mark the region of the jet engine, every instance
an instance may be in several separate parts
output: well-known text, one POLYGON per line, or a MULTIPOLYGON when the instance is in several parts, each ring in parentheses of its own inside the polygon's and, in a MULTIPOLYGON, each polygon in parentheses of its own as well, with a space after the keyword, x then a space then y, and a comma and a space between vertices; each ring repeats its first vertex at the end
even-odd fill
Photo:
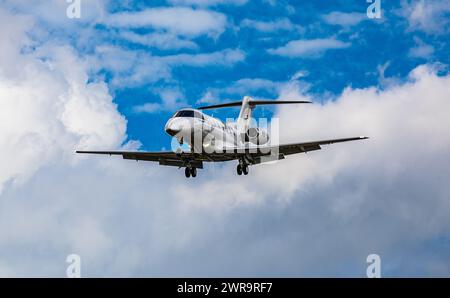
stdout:
POLYGON ((268 143, 269 139, 269 136, 266 130, 258 128, 250 128, 247 130, 246 137, 246 141, 258 145, 262 145, 268 143))

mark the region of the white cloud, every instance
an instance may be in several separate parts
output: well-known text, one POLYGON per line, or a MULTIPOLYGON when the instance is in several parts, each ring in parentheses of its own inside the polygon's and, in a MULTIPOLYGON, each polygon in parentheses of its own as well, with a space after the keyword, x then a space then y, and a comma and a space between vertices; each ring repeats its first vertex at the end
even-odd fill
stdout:
POLYGON ((248 19, 244 19, 241 23, 241 27, 246 27, 253 28, 259 31, 264 32, 272 32, 283 31, 302 30, 301 26, 296 25, 291 22, 288 18, 282 18, 273 21, 269 21, 267 22, 255 20, 248 19))
POLYGON ((241 79, 237 81, 230 86, 225 89, 226 92, 231 93, 235 93, 242 94, 248 92, 252 92, 260 90, 266 90, 275 92, 281 87, 282 83, 269 80, 265 79, 257 78, 249 79, 251 78, 244 78, 246 79, 241 79))
MULTIPOLYGON (((375 88, 348 89, 333 102, 280 109, 276 114, 282 121, 282 142, 367 134, 372 138, 368 141, 327 146, 319 152, 289 157, 277 164, 252 167, 250 176, 240 177, 234 173, 235 163, 211 166, 200 172, 196 180, 187 180, 181 171, 148 163, 137 163, 109 157, 76 157, 79 161, 73 162, 73 150, 83 138, 89 139, 89 147, 98 146, 107 149, 118 145, 124 136, 123 121, 101 83, 86 84, 83 63, 70 51, 59 49, 49 65, 31 56, 24 56, 21 64, 14 64, 22 70, 22 82, 14 88, 13 79, 2 77, 0 90, 16 99, 8 101, 12 107, 23 102, 26 109, 2 108, 6 134, 2 132, 2 148, 8 152, 2 171, 12 177, 16 168, 30 177, 19 185, 4 184, 0 202, 0 274, 4 276, 63 276, 66 267, 65 256, 74 252, 82 255, 83 276, 301 276, 363 275, 366 266, 365 257, 374 251, 381 254, 386 274, 408 275, 402 256, 414 257, 415 270, 425 275, 449 274, 446 251, 416 252, 423 244, 436 238, 449 236, 449 190, 445 178, 449 176, 450 133, 448 123, 450 76, 438 77, 430 67, 422 66, 412 72, 409 82, 380 91, 375 88), (16 136, 29 135, 30 130, 47 137, 34 139, 12 148, 16 136), (47 158, 42 158, 41 149, 55 148, 47 158), (27 167, 17 167, 14 160, 20 158, 27 167), (67 118, 59 117, 69 110, 67 118)), ((292 81, 279 90, 281 98, 310 98, 299 91, 298 82, 292 81)), ((268 85, 262 80, 254 80, 255 86, 268 85)))
POLYGON ((1 46, 0 50, 4 59, 0 61, 0 94, 1 102, 0 116, 2 120, 0 143, 3 154, 1 163, 9 166, 0 168, 0 187, 7 181, 22 181, 45 164, 51 162, 56 153, 71 155, 76 148, 104 146, 117 147, 124 140, 126 121, 117 111, 108 92, 108 88, 104 82, 88 82, 88 64, 80 58, 68 47, 59 47, 45 46, 27 54, 20 54, 22 46, 29 40, 24 33, 31 28, 32 24, 29 19, 17 15, 13 16, 1 9, 2 20, 17 30, 8 30, 7 26, 0 34, 1 46))
MULTIPOLYGON (((283 1, 280 6, 285 10, 287 14, 291 15, 295 14, 296 10, 296 8, 292 5, 287 2, 283 1)), ((262 0, 262 3, 266 3, 271 6, 274 7, 278 6, 276 5, 279 4, 281 3, 276 1, 278 0, 262 0)))
POLYGON ((158 103, 153 103, 147 103, 133 107, 133 111, 137 113, 152 113, 156 112, 161 111, 162 107, 162 105, 158 103))
POLYGON ((133 107, 134 112, 139 113, 152 113, 157 112, 163 110, 168 111, 172 111, 177 109, 183 106, 187 106, 184 93, 177 87, 166 87, 162 88, 157 88, 152 91, 158 94, 162 101, 161 103, 155 103, 153 102, 147 103, 133 107))
POLYGON ((422 58, 427 59, 431 58, 434 53, 435 50, 433 46, 425 43, 421 40, 417 38, 415 38, 415 40, 416 46, 415 46, 409 50, 408 55, 409 56, 415 58, 422 58))
MULTIPOLYGON (((324 146, 322 151, 301 156, 292 156, 274 165, 252 167, 250 176, 241 181, 235 179, 228 173, 220 173, 220 186, 214 180, 194 189, 182 187, 186 200, 191 206, 207 212, 216 211, 215 216, 223 215, 223 211, 241 210, 250 205, 254 208, 285 205, 287 209, 295 208, 293 217, 302 219, 292 222, 284 211, 283 220, 301 225, 303 229, 287 232, 280 242, 287 246, 286 239, 297 243, 296 272, 302 272, 307 275, 335 275, 337 270, 336 259, 342 264, 350 262, 363 270, 365 257, 374 251, 381 253, 388 274, 410 275, 408 267, 402 260, 402 255, 421 261, 415 266, 421 276, 448 275, 450 268, 446 265, 435 270, 428 263, 425 256, 431 258, 433 263, 444 264, 449 257, 445 251, 417 252, 417 248, 434 239, 447 239, 450 235, 448 212, 450 189, 444 179, 450 174, 450 128, 447 124, 450 102, 447 95, 450 91, 450 75, 442 77, 430 66, 420 66, 411 72, 408 82, 400 85, 393 85, 382 91, 375 88, 357 89, 348 88, 335 100, 323 104, 282 108, 275 116, 281 120, 281 142, 292 142, 339 137, 367 135, 372 139, 361 142, 324 146), (315 271, 315 263, 330 268, 315 271), (223 189, 237 191, 232 195, 224 194, 223 189), (330 253, 334 255, 329 258, 325 257, 330 253), (323 232, 323 237, 315 238, 323 232)), ((299 92, 298 82, 292 82, 280 91, 280 99, 313 99, 299 92)), ((233 166, 228 166, 226 171, 234 171, 233 166)), ((270 247, 276 242, 272 239, 270 247)))
POLYGON ((248 95, 249 96, 255 97, 255 93, 263 91, 274 97, 282 91, 286 90, 287 87, 292 85, 292 82, 295 81, 297 87, 304 91, 308 90, 309 84, 305 82, 296 81, 299 79, 308 75, 308 73, 304 71, 299 71, 292 76, 290 81, 286 82, 282 81, 274 81, 262 78, 244 78, 234 82, 228 86, 220 88, 208 88, 202 97, 197 103, 214 103, 225 100, 223 96, 230 97, 229 100, 239 100, 244 96, 248 95))
POLYGON ((111 84, 115 87, 129 87, 138 86, 147 83, 155 82, 162 79, 170 81, 172 69, 181 66, 201 67, 210 66, 231 67, 240 62, 245 61, 245 53, 237 49, 227 49, 210 53, 188 54, 180 54, 161 56, 154 56, 145 51, 131 50, 126 50, 119 47, 111 46, 99 46, 96 50, 96 56, 92 58, 98 69, 105 69, 111 71, 114 75, 111 84))
POLYGON ((163 50, 186 49, 197 49, 198 47, 196 43, 190 40, 181 38, 173 34, 167 33, 158 33, 138 34, 131 31, 123 31, 119 33, 120 37, 130 42, 142 45, 149 47, 153 47, 158 48, 163 50))
POLYGON ((407 18, 411 30, 420 30, 430 34, 445 34, 449 32, 450 28, 450 23, 447 15, 450 13, 450 3, 446 0, 437 0, 433 1, 415 0, 409 1, 403 0, 400 14, 407 18))
MULTIPOLYGON (((181 171, 152 164, 125 161, 120 158, 74 156, 73 149, 83 144, 87 147, 106 149, 118 147, 125 136, 125 120, 118 112, 103 81, 87 81, 87 71, 94 66, 67 47, 46 45, 37 51, 22 52, 23 45, 31 42, 24 33, 32 24, 28 18, 0 11, 0 58, 0 116, 2 120, 0 139, 2 154, 0 177, 3 188, 0 197, 0 276, 63 276, 67 265, 65 257, 74 252, 82 256, 82 276, 363 276, 367 265, 364 258, 375 251, 382 256, 383 276, 420 274, 425 276, 450 275, 450 255, 442 243, 450 238, 449 219, 450 131, 448 123, 450 75, 438 76, 431 66, 421 66, 415 69, 406 83, 393 85, 383 90, 375 88, 347 89, 333 101, 323 104, 282 108, 276 114, 282 121, 282 142, 365 134, 371 137, 368 141, 326 146, 319 152, 294 156, 275 164, 251 167, 250 176, 238 177, 234 172, 235 163, 211 166, 200 172, 196 180, 186 179, 181 171)), ((299 91, 299 82, 292 81, 279 90, 280 98, 311 98, 299 91)), ((110 67, 121 72, 127 66, 111 58, 110 67)), ((202 57, 195 64, 209 63, 215 60, 202 57)), ((124 58, 134 58, 137 53, 122 53, 124 58)), ((262 86, 268 82, 254 80, 255 86, 262 86)), ((181 63, 177 57, 172 63, 181 63)))
POLYGON ((161 57, 162 60, 170 65, 175 66, 185 65, 192 66, 200 67, 209 65, 232 66, 236 64, 245 60, 245 54, 243 51, 235 49, 226 49, 224 50, 210 53, 190 54, 180 54, 168 56, 161 57))
POLYGON ((66 12, 70 4, 66 1, 54 0, 34 0, 32 4, 26 0, 5 0, 1 2, 4 7, 14 11, 18 11, 23 14, 32 15, 35 19, 37 21, 43 22, 51 26, 57 27, 72 28, 80 27, 80 25, 87 25, 93 23, 100 22, 106 14, 106 8, 109 0, 81 1, 81 18, 77 19, 68 19, 66 12))
POLYGON ((430 45, 424 44, 423 45, 419 45, 415 47, 410 49, 408 55, 415 58, 427 58, 431 57, 434 52, 434 47, 430 45))
POLYGON ((197 103, 214 103, 223 100, 224 95, 230 96, 228 95, 236 96, 231 100, 240 100, 243 96, 247 95, 254 96, 253 93, 260 91, 266 91, 275 94, 282 88, 283 84, 282 82, 277 82, 266 79, 260 78, 245 78, 237 81, 226 87, 220 88, 208 88, 202 97, 197 103))
POLYGON ((33 19, 29 17, 21 15, 12 15, 0 8, 0 19, 2 26, 0 26, 0 38, 2 42, 0 44, 0 65, 2 65, 1 71, 3 76, 10 75, 17 75, 19 71, 14 63, 10 63, 18 57, 21 49, 26 47, 32 45, 32 42, 25 33, 24 31, 33 25, 33 19))
POLYGON ((104 69, 110 71, 113 75, 110 85, 116 88, 119 87, 133 87, 142 85, 142 84, 155 82, 161 79, 171 79, 171 67, 157 56, 153 56, 145 51, 132 50, 128 50, 115 46, 105 45, 96 47, 95 56, 91 58, 94 62, 97 69, 98 70, 104 69))
POLYGON ((363 21, 368 19, 367 15, 363 13, 359 13, 355 12, 351 13, 339 12, 336 11, 322 16, 323 19, 326 23, 334 25, 338 25, 346 27, 353 26, 358 24, 363 21))
MULTIPOLYGON (((408 82, 402 85, 393 85, 380 92, 377 88, 355 89, 347 88, 339 98, 323 105, 313 105, 285 108, 281 109, 278 115, 282 122, 286 119, 288 129, 282 130, 282 138, 288 141, 292 141, 300 135, 304 139, 308 139, 344 135, 368 135, 372 139, 362 144, 351 144, 346 147, 361 146, 365 148, 357 155, 344 153, 341 157, 347 156, 340 166, 344 167, 347 161, 349 165, 363 163, 373 168, 369 170, 380 171, 388 168, 397 174, 396 170, 403 170, 390 162, 394 160, 406 167, 409 161, 414 160, 426 152, 430 155, 439 154, 445 157, 450 147, 450 134, 447 138, 449 128, 445 124, 445 117, 442 108, 449 106, 450 102, 445 95, 449 87, 450 76, 440 77, 436 75, 435 69, 429 66, 420 66, 411 72, 408 82), (391 156, 387 162, 380 162, 387 155, 391 156), (291 120, 295 117, 302 119, 299 123, 291 120), (378 152, 383 146, 388 149, 382 152, 378 152), (365 156, 370 156, 370 160, 364 161, 365 156), (410 150, 410 146, 415 146, 416 150, 410 150), (426 134, 426 147, 423 139, 426 134)), ((281 92, 281 98, 298 98, 302 96, 297 90, 296 82, 284 89, 286 93, 281 92)), ((336 144, 335 149, 328 148, 332 150, 340 150, 336 144)))
POLYGON ((325 38, 327 39, 294 40, 289 42, 285 45, 280 47, 268 50, 269 54, 283 56, 294 58, 302 57, 303 58, 315 58, 323 54, 325 51, 335 49, 341 49, 349 47, 352 44, 345 42, 332 38, 325 38))
POLYGON ((387 88, 395 86, 400 84, 402 80, 400 77, 396 76, 388 76, 387 77, 386 72, 391 65, 391 61, 387 61, 387 62, 377 65, 376 70, 375 72, 369 73, 367 74, 377 75, 378 77, 378 85, 382 88, 387 88))
POLYGON ((128 28, 143 28, 148 27, 178 35, 191 36, 193 37, 201 35, 206 35, 216 37, 220 35, 225 29, 227 22, 226 16, 220 13, 208 10, 196 9, 185 7, 171 7, 169 8, 164 7, 160 8, 154 8, 148 9, 138 12, 121 12, 110 15, 106 20, 106 24, 113 27, 128 28))
POLYGON ((211 90, 207 90, 203 95, 197 102, 197 104, 203 104, 207 103, 209 104, 218 102, 218 99, 215 93, 214 94, 211 90))
POLYGON ((174 109, 175 108, 179 105, 180 101, 183 101, 185 97, 182 91, 178 88, 168 88, 166 87, 161 89, 157 90, 166 107, 170 109, 174 109))

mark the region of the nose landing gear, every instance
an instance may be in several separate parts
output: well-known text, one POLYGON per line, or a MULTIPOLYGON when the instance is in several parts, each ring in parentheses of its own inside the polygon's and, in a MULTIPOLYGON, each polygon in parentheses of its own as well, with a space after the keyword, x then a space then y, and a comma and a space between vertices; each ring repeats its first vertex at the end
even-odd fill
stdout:
POLYGON ((197 170, 196 168, 192 168, 186 167, 185 170, 185 174, 186 178, 190 178, 192 176, 194 179, 197 175, 197 170))
POLYGON ((245 174, 243 175, 248 175, 249 171, 249 169, 248 165, 244 164, 238 164, 237 167, 237 174, 240 175, 245 174))

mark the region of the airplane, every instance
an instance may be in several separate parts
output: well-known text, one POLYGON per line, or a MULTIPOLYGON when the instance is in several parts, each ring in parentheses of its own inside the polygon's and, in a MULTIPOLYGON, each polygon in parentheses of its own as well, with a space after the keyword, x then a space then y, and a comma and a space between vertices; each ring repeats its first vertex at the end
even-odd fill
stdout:
POLYGON ((187 144, 189 150, 183 150, 179 146, 177 150, 156 152, 134 151, 76 151, 76 153, 85 154, 119 155, 128 160, 159 162, 159 165, 172 166, 185 169, 186 178, 197 176, 197 169, 203 169, 203 162, 221 162, 238 160, 236 171, 238 175, 249 175, 249 166, 284 159, 288 155, 320 150, 322 145, 368 139, 364 136, 284 144, 271 144, 268 130, 252 125, 252 112, 257 106, 266 105, 301 104, 312 104, 308 101, 256 100, 246 95, 242 101, 232 102, 201 107, 197 109, 185 108, 177 111, 167 122, 165 126, 165 132, 176 139, 180 145, 187 144), (201 111, 206 110, 232 107, 241 106, 237 121, 224 123, 218 119, 205 114, 201 111))

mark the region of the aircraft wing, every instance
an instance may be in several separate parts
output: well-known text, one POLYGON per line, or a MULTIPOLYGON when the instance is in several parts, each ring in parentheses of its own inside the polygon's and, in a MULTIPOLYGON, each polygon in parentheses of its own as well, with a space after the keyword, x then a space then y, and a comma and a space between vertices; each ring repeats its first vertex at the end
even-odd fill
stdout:
POLYGON ((121 155, 123 159, 140 161, 148 161, 159 162, 160 165, 175 166, 183 167, 188 161, 192 166, 202 169, 203 167, 202 161, 196 158, 196 154, 187 152, 182 152, 178 153, 170 151, 155 152, 135 151, 76 151, 76 153, 83 154, 87 154, 114 155, 121 155))
POLYGON ((286 144, 278 146, 279 152, 285 155, 289 155, 299 153, 305 153, 310 151, 319 150, 321 149, 321 145, 328 145, 332 144, 337 143, 352 141, 368 139, 368 137, 360 136, 362 137, 343 138, 339 139, 335 139, 316 141, 312 142, 298 143, 286 144))
POLYGON ((128 160, 159 162, 160 165, 183 167, 187 164, 200 169, 203 169, 203 162, 217 162, 234 160, 244 158, 250 158, 250 161, 255 164, 278 159, 284 159, 284 156, 299 153, 304 153, 321 149, 321 145, 327 145, 337 143, 360 140, 368 139, 368 137, 355 137, 351 138, 334 139, 299 143, 284 144, 277 146, 258 146, 240 147, 226 148, 221 152, 217 152, 209 154, 205 153, 177 152, 168 151, 156 152, 134 151, 76 151, 77 153, 84 154, 119 155, 128 160), (272 156, 273 158, 262 159, 268 156, 272 156), (279 154, 274 157, 274 153, 279 154))
POLYGON ((270 146, 260 145, 262 146, 251 145, 247 147, 242 147, 226 148, 224 155, 228 157, 234 157, 227 160, 243 158, 251 159, 249 161, 254 164, 262 163, 275 160, 284 159, 286 155, 289 155, 301 153, 305 153, 311 151, 320 150, 322 145, 327 145, 337 143, 360 140, 368 139, 368 137, 360 136, 362 137, 357 137, 336 139, 322 140, 318 141, 297 143, 283 144, 276 146, 270 146))

